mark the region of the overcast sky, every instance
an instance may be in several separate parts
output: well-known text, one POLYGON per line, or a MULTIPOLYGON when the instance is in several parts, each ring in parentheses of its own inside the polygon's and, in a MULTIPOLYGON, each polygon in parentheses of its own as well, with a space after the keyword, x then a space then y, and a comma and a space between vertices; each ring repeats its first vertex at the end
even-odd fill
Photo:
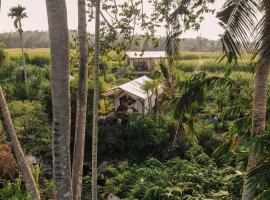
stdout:
MULTIPOLYGON (((14 31, 13 22, 7 15, 10 8, 19 4, 27 8, 28 18, 23 21, 23 26, 24 30, 47 30, 48 28, 46 11, 45 0, 3 0, 2 5, 0 25, 0 32, 5 32, 14 31)), ((205 21, 202 23, 201 28, 198 32, 190 31, 185 33, 184 37, 196 37, 201 35, 204 37, 211 39, 218 39, 220 34, 222 33, 222 29, 218 26, 218 20, 212 14, 206 14, 205 17, 205 21)), ((67 4, 68 11, 68 15, 69 29, 77 29, 77 0, 66 0, 67 4)), ((214 7, 218 10, 220 9, 224 1, 225 0, 217 0, 218 3, 214 3, 214 7)), ((88 24, 88 29, 90 32, 94 32, 94 28, 93 24, 88 24)))

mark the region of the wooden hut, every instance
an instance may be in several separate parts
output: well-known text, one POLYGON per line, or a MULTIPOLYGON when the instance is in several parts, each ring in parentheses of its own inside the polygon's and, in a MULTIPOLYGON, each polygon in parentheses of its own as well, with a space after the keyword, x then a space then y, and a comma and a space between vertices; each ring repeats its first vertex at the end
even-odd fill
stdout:
POLYGON ((134 68, 135 73, 141 73, 143 74, 148 72, 152 69, 153 69, 156 64, 160 61, 162 60, 166 62, 168 57, 165 51, 127 51, 126 54, 126 62, 128 65, 132 65, 134 68))

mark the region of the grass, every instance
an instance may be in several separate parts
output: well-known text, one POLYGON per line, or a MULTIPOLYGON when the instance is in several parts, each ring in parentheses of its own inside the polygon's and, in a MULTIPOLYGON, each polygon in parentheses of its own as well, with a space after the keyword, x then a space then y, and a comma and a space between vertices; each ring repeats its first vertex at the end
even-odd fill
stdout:
POLYGON ((186 72, 206 71, 209 72, 219 72, 232 68, 234 72, 235 71, 251 72, 254 73, 256 67, 255 67, 254 63, 251 62, 252 55, 248 54, 244 55, 240 60, 239 58, 238 65, 236 66, 230 66, 224 61, 219 62, 221 57, 221 53, 215 52, 217 53, 209 52, 181 52, 180 55, 179 59, 177 59, 176 64, 176 69, 186 72))
MULTIPOLYGON (((33 48, 35 49, 29 48, 24 49, 24 51, 31 57, 39 56, 50 57, 50 49, 48 48, 33 48)), ((6 50, 8 53, 10 57, 17 58, 21 56, 21 49, 19 48, 13 48, 11 49, 6 49, 6 50)))
POLYGON ((217 59, 220 55, 220 53, 216 52, 180 52, 180 59, 183 60, 189 60, 206 59, 217 59))

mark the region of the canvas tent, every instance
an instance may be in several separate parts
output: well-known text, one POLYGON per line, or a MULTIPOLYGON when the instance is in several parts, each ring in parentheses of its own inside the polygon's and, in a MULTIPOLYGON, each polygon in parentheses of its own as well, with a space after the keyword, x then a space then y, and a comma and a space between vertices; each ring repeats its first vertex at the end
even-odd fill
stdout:
POLYGON ((155 88, 153 92, 147 93, 143 88, 144 83, 147 81, 151 81, 152 79, 146 76, 143 76, 139 78, 131 81, 127 83, 117 86, 108 90, 101 94, 101 96, 105 98, 109 97, 113 98, 114 110, 114 112, 136 112, 142 114, 146 114, 151 109, 156 106, 156 100, 158 96, 162 93, 162 88, 159 86, 155 88))

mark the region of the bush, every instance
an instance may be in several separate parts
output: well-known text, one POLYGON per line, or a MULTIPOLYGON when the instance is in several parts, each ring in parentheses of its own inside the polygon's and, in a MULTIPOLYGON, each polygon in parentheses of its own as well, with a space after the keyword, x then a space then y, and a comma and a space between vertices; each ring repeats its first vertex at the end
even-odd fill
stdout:
POLYGON ((117 195, 122 199, 132 199, 151 200, 155 199, 164 200, 187 199, 207 199, 236 200, 240 198, 240 190, 243 182, 236 182, 235 178, 242 179, 231 167, 217 169, 210 159, 204 160, 205 154, 199 154, 197 160, 203 160, 203 165, 191 162, 177 158, 173 158, 162 164, 159 160, 152 158, 148 160, 142 165, 133 165, 131 166, 126 163, 122 163, 115 167, 112 166, 108 168, 108 178, 105 186, 102 191, 104 199, 110 192, 117 195))
POLYGON ((29 64, 37 66, 42 67, 46 65, 50 65, 50 58, 45 56, 33 56, 35 57, 31 57, 28 62, 29 64))
POLYGON ((14 181, 16 182, 8 182, 5 186, 4 188, 0 189, 0 199, 7 200, 31 200, 30 195, 29 196, 23 188, 22 179, 21 175, 20 177, 19 177, 14 181))
POLYGON ((191 72, 195 71, 196 66, 192 64, 188 63, 180 63, 182 64, 178 64, 176 67, 176 69, 186 72, 191 72))
POLYGON ((101 160, 112 159, 121 160, 128 159, 132 161, 140 161, 144 160, 148 157, 155 157, 162 158, 164 151, 168 148, 169 144, 169 140, 171 133, 170 121, 166 121, 166 119, 155 120, 152 116, 148 115, 143 117, 135 115, 130 115, 129 117, 121 122, 117 122, 113 120, 104 122, 100 124, 100 128, 99 132, 100 136, 99 145, 100 149, 99 151, 101 160))
MULTIPOLYGON (((52 134, 51 125, 48 120, 47 114, 44 111, 42 106, 39 102, 31 101, 13 101, 8 104, 9 108, 16 132, 24 150, 31 153, 40 155, 41 154, 46 154, 51 152, 51 136, 52 134)), ((0 138, 4 136, 4 131, 1 126, 0 133, 0 138)))
POLYGON ((114 75, 113 74, 109 74, 107 77, 107 82, 112 84, 116 82, 116 79, 114 75))
POLYGON ((7 63, 6 62, 8 56, 6 52, 3 48, 0 47, 0 68, 5 67, 3 66, 7 63))
POLYGON ((0 180, 1 182, 1 179, 10 180, 11 180, 17 175, 18 171, 16 163, 12 154, 9 148, 6 144, 0 144, 0 180))
POLYGON ((26 92, 26 88, 24 79, 23 70, 19 65, 13 62, 10 62, 10 66, 0 69, 0 82, 3 88, 3 90, 6 94, 6 97, 8 101, 17 100, 23 100, 27 99, 34 100, 40 100, 41 92, 44 82, 49 82, 49 77, 50 71, 49 67, 38 68, 38 67, 32 65, 28 65, 26 66, 26 70, 28 78, 27 84, 29 89, 29 96, 27 96, 26 92))

